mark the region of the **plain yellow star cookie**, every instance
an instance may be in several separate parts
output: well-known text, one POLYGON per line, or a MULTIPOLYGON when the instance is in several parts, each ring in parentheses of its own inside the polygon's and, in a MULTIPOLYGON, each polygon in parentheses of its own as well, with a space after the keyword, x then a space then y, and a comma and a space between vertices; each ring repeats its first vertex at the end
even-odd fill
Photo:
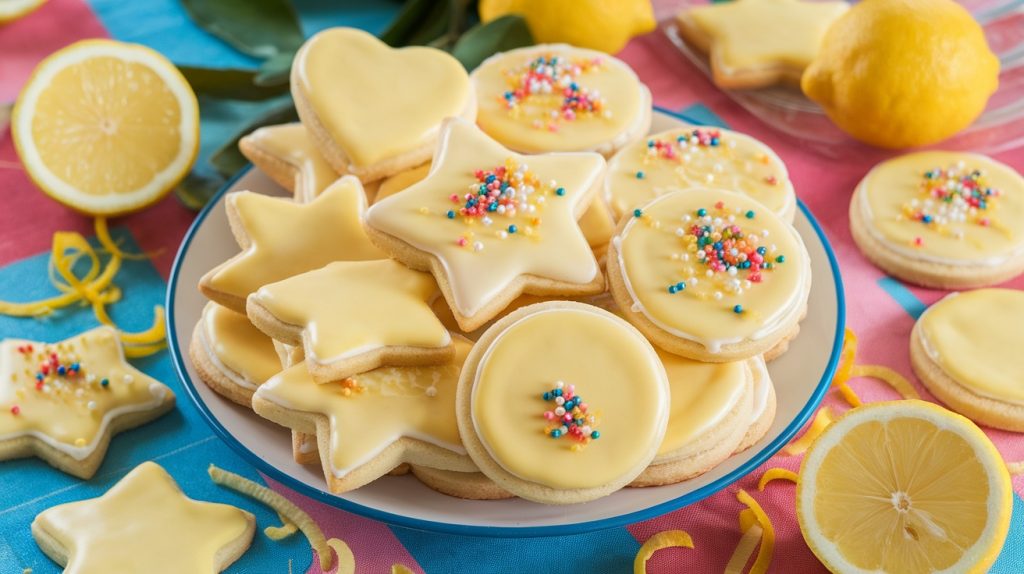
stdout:
POLYGON ((136 369, 126 362, 118 334, 113 328, 103 326, 54 344, 12 339, 0 341, 0 461, 36 455, 58 469, 81 478, 91 478, 102 462, 113 434, 148 422, 173 409, 175 396, 167 386, 136 369))
POLYGON ((323 191, 340 177, 319 152, 308 131, 300 122, 262 127, 247 135, 239 141, 239 148, 245 157, 277 183, 283 187, 293 192, 296 202, 307 203, 312 201, 323 191))
POLYGON ((803 71, 815 57, 828 26, 847 10, 849 5, 842 1, 818 2, 799 0, 735 0, 687 8, 678 14, 679 33, 687 40, 709 56, 714 83, 720 87, 741 89, 761 87, 785 81, 798 83, 803 71))
POLYGON ((587 208, 605 173, 605 161, 599 154, 587 152, 522 155, 508 150, 470 123, 455 119, 446 120, 429 176, 405 190, 374 204, 367 212, 367 232, 372 241, 396 259, 413 268, 431 271, 463 331, 472 331, 495 316, 522 293, 556 296, 579 296, 603 292, 605 280, 577 220, 587 208))
POLYGON ((157 463, 144 462, 129 473, 103 495, 97 498, 64 504, 47 509, 38 515, 31 526, 33 536, 44 553, 65 568, 65 574, 99 574, 139 572, 150 574, 219 573, 236 560, 248 549, 255 530, 255 518, 251 513, 229 505, 192 500, 184 495, 172 477, 157 463))
POLYGON ((229 194, 225 202, 231 229, 243 251, 207 273, 200 281, 199 289, 210 299, 235 311, 244 313, 246 297, 264 285, 321 267, 333 261, 357 261, 379 259, 386 256, 371 244, 363 230, 362 221, 367 204, 363 189, 357 177, 342 177, 310 203, 301 204, 285 198, 272 197, 246 191, 229 194))
POLYGON ((416 366, 442 364, 451 360, 454 352, 450 335, 432 311, 429 303, 437 296, 436 284, 429 274, 414 271, 391 259, 359 262, 338 262, 261 288, 248 298, 247 315, 254 325, 273 339, 289 345, 302 345, 310 374, 318 382, 335 381, 382 366, 416 366))

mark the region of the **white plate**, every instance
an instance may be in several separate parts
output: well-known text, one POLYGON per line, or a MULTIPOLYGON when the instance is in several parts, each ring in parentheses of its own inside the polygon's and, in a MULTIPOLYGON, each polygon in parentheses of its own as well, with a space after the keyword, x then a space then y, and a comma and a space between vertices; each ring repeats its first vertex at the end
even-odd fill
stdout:
MULTIPOLYGON (((670 486, 622 490, 599 500, 568 507, 543 505, 519 499, 496 501, 470 501, 449 497, 429 489, 410 476, 383 478, 343 496, 328 492, 320 466, 301 466, 293 460, 290 432, 221 397, 202 384, 186 357, 191 333, 206 302, 195 287, 203 274, 238 251, 225 215, 223 196, 227 191, 246 190, 281 196, 286 192, 254 168, 240 173, 198 216, 185 237, 172 270, 167 299, 169 348, 179 375, 191 397, 214 431, 245 459, 272 478, 308 496, 350 512, 402 526, 442 532, 483 536, 530 536, 565 535, 625 525, 663 514, 711 495, 755 469, 787 443, 808 420, 824 396, 836 366, 845 325, 843 291, 836 259, 820 227, 801 202, 794 224, 803 237, 810 254, 813 275, 808 314, 786 354, 768 366, 779 397, 776 418, 769 432, 758 444, 697 478, 670 486)), ((681 121, 661 109, 654 115, 653 132, 680 126, 681 121)))

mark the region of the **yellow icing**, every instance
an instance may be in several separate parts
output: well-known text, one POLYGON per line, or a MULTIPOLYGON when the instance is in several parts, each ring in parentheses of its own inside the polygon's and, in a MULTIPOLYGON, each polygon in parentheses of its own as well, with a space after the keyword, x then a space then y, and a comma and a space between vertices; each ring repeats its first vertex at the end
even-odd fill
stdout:
POLYGON ((755 199, 787 221, 792 221, 795 211, 795 195, 785 164, 768 146, 744 134, 712 127, 685 127, 651 135, 620 150, 609 162, 609 171, 605 183, 605 196, 617 217, 622 217, 644 203, 669 191, 694 187, 722 189, 741 192, 755 199), (707 134, 707 138, 692 138, 695 129, 707 134), (717 136, 717 145, 710 145, 712 136, 717 136))
POLYGON ((849 8, 846 2, 815 2, 796 0, 737 0, 732 2, 703 5, 688 9, 680 15, 680 19, 693 25, 709 38, 711 46, 711 56, 718 69, 730 75, 777 66, 783 66, 800 70, 806 68, 817 54, 824 35, 829 26, 849 8))
POLYGON ((748 196, 719 190, 695 189, 661 196, 643 207, 641 217, 632 216, 619 238, 619 262, 627 287, 640 312, 661 328, 677 336, 700 343, 714 354, 723 345, 766 337, 783 320, 799 310, 808 295, 810 278, 809 259, 803 243, 793 228, 748 196), (696 224, 727 223, 730 216, 746 235, 745 241, 753 242, 750 236, 757 236, 757 245, 767 248, 766 261, 772 262, 773 269, 760 271, 762 281, 748 284, 749 270, 740 270, 734 276, 722 271, 707 277, 709 269, 696 257, 697 246, 687 242, 688 237, 680 236, 696 224), (686 283, 684 290, 671 293, 668 286, 686 283), (707 209, 707 216, 697 216, 698 209, 707 209), (742 305, 742 313, 733 312, 735 305, 742 305), (784 264, 774 262, 779 255, 785 258, 784 264), (745 217, 748 211, 754 211, 754 219, 745 217), (724 209, 715 208, 722 201, 724 209))
POLYGON ((321 363, 328 363, 389 346, 407 346, 423 348, 447 347, 451 340, 449 334, 431 310, 428 302, 438 294, 436 284, 429 274, 414 271, 392 260, 356 262, 335 262, 317 270, 264 286, 253 296, 255 301, 281 322, 302 327, 306 359, 321 363))
POLYGON ((375 203, 396 194, 421 181, 428 175, 432 164, 428 162, 426 164, 401 172, 386 179, 381 182, 374 200, 375 203))
POLYGON ((601 52, 563 45, 541 45, 499 53, 484 62, 470 76, 478 94, 478 124, 489 135, 510 149, 526 153, 561 151, 596 150, 614 142, 617 146, 626 143, 623 138, 637 135, 650 108, 650 96, 633 71, 622 61, 601 52), (590 90, 596 90, 604 103, 603 111, 578 115, 575 120, 551 119, 551 112, 559 110, 564 97, 557 90, 552 94, 532 94, 514 109, 508 109, 504 93, 515 88, 520 74, 516 72, 538 57, 556 57, 576 62, 601 62, 576 75, 577 84, 590 90))
POLYGON ((589 284, 600 274, 598 265, 576 221, 586 205, 588 191, 598 184, 606 164, 600 155, 586 152, 524 156, 509 151, 468 122, 453 120, 446 123, 429 177, 400 193, 375 204, 367 212, 367 224, 377 230, 396 237, 439 258, 447 275, 453 300, 448 302, 464 316, 474 315, 522 275, 528 274, 576 284, 589 284), (552 180, 565 191, 564 196, 556 196, 553 189, 530 197, 538 206, 533 214, 522 210, 514 216, 493 214, 490 226, 483 219, 447 218, 448 210, 458 210, 461 204, 451 201, 451 194, 463 195, 477 181, 473 172, 505 166, 510 160, 519 166, 526 165, 546 185, 552 180), (510 235, 505 229, 514 224, 519 232, 510 235))
POLYGON ((454 336, 455 360, 447 365, 427 367, 386 367, 373 370, 348 379, 349 383, 337 382, 315 384, 304 365, 297 365, 272 378, 256 392, 257 397, 291 410, 326 415, 330 424, 330 466, 335 476, 339 477, 367 462, 401 437, 415 438, 464 455, 455 417, 455 394, 462 365, 472 346, 471 341, 454 336))
POLYGON ((116 330, 109 327, 100 327, 55 344, 9 339, 0 342, 0 440, 30 435, 80 461, 94 451, 112 419, 128 413, 152 410, 168 401, 173 394, 165 385, 134 368, 126 362, 116 330), (40 386, 36 377, 42 363, 49 360, 52 353, 56 354, 59 363, 69 368, 75 361, 80 364, 79 374, 60 376, 51 365, 40 386), (32 352, 18 351, 28 345, 32 345, 32 352))
POLYGON ((318 33, 307 41, 296 55, 294 78, 326 131, 355 166, 367 166, 431 144, 444 117, 465 115, 465 110, 473 105, 473 97, 467 73, 458 61, 441 50, 425 47, 391 48, 369 33, 352 28, 331 28, 318 33))
POLYGON ((1024 355, 1021 344, 1024 321, 1024 292, 1012 289, 981 289, 948 296, 928 309, 920 319, 920 332, 923 344, 931 357, 947 375, 974 392, 996 400, 1016 404, 1024 404, 1024 355))
POLYGON ((36 517, 34 524, 56 540, 69 554, 66 572, 78 574, 107 574, 115 572, 145 572, 149 574, 180 574, 186 572, 215 572, 215 558, 218 552, 251 534, 250 514, 233 506, 193 500, 184 495, 172 477, 155 462, 143 462, 100 497, 56 506, 45 510, 36 517))
POLYGON ((997 265, 1021 253, 1024 247, 1024 179, 1011 168, 980 154, 956 152, 929 151, 904 155, 884 162, 872 169, 860 184, 855 201, 864 218, 868 231, 894 250, 908 256, 953 265, 997 265), (955 221, 948 210, 953 205, 933 198, 929 206, 925 173, 936 168, 958 172, 981 171, 983 184, 1000 192, 998 196, 987 199, 987 209, 965 213, 962 221, 955 221), (914 218, 925 210, 936 219, 928 225, 914 218), (982 219, 988 219, 987 226, 980 223, 982 219))
POLYGON ((281 362, 271 339, 254 327, 245 315, 230 310, 210 301, 205 307, 203 313, 203 334, 207 348, 221 365, 229 369, 233 379, 239 379, 248 388, 254 388, 281 371, 281 362))
POLYGON ((524 317, 498 335, 479 364, 471 398, 473 423, 480 439, 497 464, 522 479, 560 489, 594 488, 616 481, 650 455, 650 446, 662 440, 668 413, 668 387, 662 365, 650 344, 624 321, 591 308, 543 310, 524 317), (554 439, 544 432, 549 424, 541 415, 556 405, 542 399, 543 393, 555 388, 557 380, 573 386, 597 419, 595 427, 602 435, 579 450, 570 448, 578 441, 569 437, 554 439))
MULTIPOLYGON (((279 182, 294 193, 296 201, 306 203, 311 201, 339 177, 317 149, 306 128, 300 123, 286 124, 262 127, 249 134, 245 139, 264 152, 277 160, 288 164, 294 171, 292 182, 279 182)), ((258 167, 266 173, 272 173, 278 168, 261 160, 261 156, 257 155, 249 159, 258 167)))
POLYGON ((362 219, 367 200, 356 177, 346 177, 339 180, 309 204, 299 204, 287 199, 271 197, 251 192, 236 192, 227 197, 227 208, 235 213, 245 235, 239 238, 245 250, 208 273, 205 279, 211 288, 243 299, 263 285, 287 278, 338 260, 368 260, 384 258, 384 254, 371 244, 362 227, 362 219))

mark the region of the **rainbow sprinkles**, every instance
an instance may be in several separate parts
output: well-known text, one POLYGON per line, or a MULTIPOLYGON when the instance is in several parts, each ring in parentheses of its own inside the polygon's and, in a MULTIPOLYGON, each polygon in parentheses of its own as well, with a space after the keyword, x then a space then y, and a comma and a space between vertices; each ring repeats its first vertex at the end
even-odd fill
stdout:
POLYGON ((580 85, 581 77, 589 72, 601 69, 604 65, 603 59, 598 57, 576 58, 546 54, 531 59, 519 66, 504 70, 504 75, 510 88, 502 94, 501 99, 505 108, 514 117, 533 117, 531 124, 534 128, 557 132, 562 123, 574 121, 580 117, 610 117, 611 113, 599 92, 580 85))

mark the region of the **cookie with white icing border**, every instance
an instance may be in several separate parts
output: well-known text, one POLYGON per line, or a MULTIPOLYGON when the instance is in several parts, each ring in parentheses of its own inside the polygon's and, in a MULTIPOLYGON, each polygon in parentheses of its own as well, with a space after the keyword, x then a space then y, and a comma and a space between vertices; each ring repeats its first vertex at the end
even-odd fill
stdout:
POLYGON ((393 49, 369 33, 353 28, 329 28, 310 37, 296 54, 291 71, 291 90, 300 119, 312 136, 323 156, 338 173, 354 175, 367 182, 375 181, 417 166, 429 160, 436 144, 442 119, 456 116, 472 122, 476 116, 476 99, 466 71, 457 60, 442 50, 419 46, 393 49))
POLYGON ((514 498, 514 495, 506 491, 498 486, 484 474, 479 472, 462 472, 443 470, 414 465, 410 467, 412 475, 429 488, 446 495, 471 500, 500 500, 514 498))
POLYGON ((62 471, 83 479, 91 478, 102 463, 113 435, 149 422, 174 409, 175 396, 171 389, 127 363, 117 330, 102 326, 57 343, 45 343, 14 339, 0 340, 0 461, 35 456, 62 471))
POLYGON ((651 126, 652 110, 650 92, 626 63, 605 53, 563 44, 542 44, 498 53, 485 60, 470 75, 478 100, 477 122, 486 133, 509 149, 524 153, 539 153, 561 151, 591 151, 609 156, 625 145, 647 133, 651 126))
POLYGON ((459 429, 467 450, 479 469, 501 488, 526 499, 549 504, 570 504, 601 498, 631 483, 653 460, 664 436, 669 414, 669 389, 664 367, 650 343, 626 321, 598 307, 575 302, 561 301, 530 305, 509 314, 486 331, 467 358, 459 384, 456 406, 459 429))
POLYGON ((777 404, 777 397, 775 388, 764 361, 765 360, 755 360, 747 363, 752 367, 754 388, 752 407, 751 422, 742 440, 733 454, 742 452, 757 444, 769 431, 775 419, 777 404))
MULTIPOLYGON (((317 437, 315 434, 308 434, 292 430, 293 459, 300 464, 307 465, 320 465, 321 462, 317 437)), ((411 468, 408 463, 402 463, 386 474, 389 476, 401 476, 409 473, 411 468)))
POLYGON ((1024 314, 1024 292, 1012 289, 981 289, 962 293, 952 293, 930 307, 918 320, 911 333, 910 350, 912 367, 925 387, 952 409, 984 425, 1016 432, 1024 431, 1024 357, 1020 344, 1024 314))
POLYGON ((858 185, 850 203, 850 227, 854 240, 866 258, 887 273, 913 284, 942 289, 963 289, 997 284, 1024 273, 1024 178, 1011 167, 980 154, 961 152, 927 151, 902 155, 876 165, 858 185))
POLYGON ((612 295, 625 316, 656 345, 675 354, 706 362, 730 362, 763 354, 768 361, 782 353, 799 330, 799 322, 806 313, 811 280, 810 261, 806 248, 796 229, 746 195, 721 190, 693 189, 661 195, 621 220, 609 249, 607 268, 612 295))

